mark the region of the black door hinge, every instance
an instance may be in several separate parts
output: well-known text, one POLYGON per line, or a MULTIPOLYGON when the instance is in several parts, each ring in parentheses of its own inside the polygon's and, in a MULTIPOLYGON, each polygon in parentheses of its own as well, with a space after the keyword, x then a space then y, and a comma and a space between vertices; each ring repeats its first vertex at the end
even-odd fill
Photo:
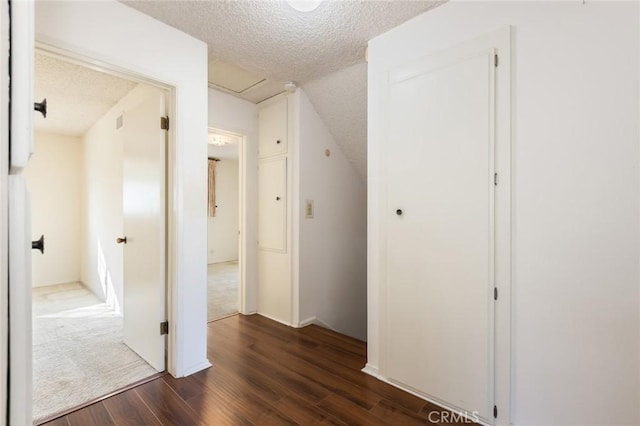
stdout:
POLYGON ((167 116, 165 117, 161 117, 160 124, 161 129, 164 130, 169 130, 169 117, 167 116))
POLYGON ((165 321, 160 323, 160 335, 168 335, 169 333, 169 325, 168 321, 165 321))
POLYGON ((494 56, 494 66, 497 67, 498 67, 499 61, 498 56, 496 53, 494 56))
POLYGON ((498 410, 496 405, 494 405, 493 410, 493 414, 494 418, 497 418, 498 414, 498 410))
POLYGON ((498 184, 498 174, 496 173, 494 173, 494 186, 497 186, 498 184))
POLYGON ((494 300, 498 300, 498 291, 497 287, 494 287, 494 300))

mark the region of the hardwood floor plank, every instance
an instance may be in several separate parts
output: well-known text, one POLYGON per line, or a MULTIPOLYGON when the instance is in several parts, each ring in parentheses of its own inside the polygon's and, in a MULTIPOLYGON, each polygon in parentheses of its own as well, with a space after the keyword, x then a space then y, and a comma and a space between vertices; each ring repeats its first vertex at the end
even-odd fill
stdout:
POLYGON ((437 421, 438 417, 433 417, 435 421, 431 422, 429 418, 425 418, 414 412, 412 412, 396 405, 387 400, 383 400, 369 411, 374 414, 383 419, 388 423, 391 424, 407 426, 420 425, 440 425, 437 421))
POLYGON ((331 359, 319 356, 312 352, 306 351, 302 348, 291 348, 290 354, 305 360, 308 362, 313 363, 327 372, 335 375, 351 382, 363 388, 368 389, 376 393, 382 397, 413 412, 419 413, 429 403, 424 400, 381 381, 363 372, 359 369, 353 369, 331 359))
POLYGON ((116 424, 102 402, 98 402, 82 409, 69 414, 66 416, 70 426, 76 426, 96 425, 107 426, 116 424))
POLYGON ((202 394, 187 401, 189 405, 203 422, 203 424, 212 425, 224 424, 243 425, 249 426, 255 424, 249 419, 259 417, 259 415, 254 414, 253 401, 248 404, 247 410, 243 410, 236 400, 223 392, 207 389, 202 394))
MULTIPOLYGON (((270 348, 282 348, 287 354, 304 360, 327 372, 350 382, 369 392, 373 392, 381 397, 374 402, 374 406, 380 399, 384 398, 412 412, 418 413, 424 408, 426 401, 383 382, 361 372, 359 368, 355 369, 327 357, 320 356, 314 351, 309 349, 307 344, 300 345, 296 343, 295 339, 288 339, 289 343, 285 345, 272 341, 267 342, 270 348)), ((283 333, 294 334, 306 329, 293 329, 273 322, 272 328, 282 329, 283 333)), ((245 320, 245 322, 256 320, 261 324, 268 321, 258 315, 254 315, 245 320)), ((255 342, 261 339, 252 338, 246 341, 255 342)), ((327 330, 330 335, 338 333, 327 330)), ((270 357, 281 357, 279 353, 270 357)), ((363 357, 361 364, 365 362, 363 357)), ((289 362, 288 367, 293 366, 289 362)), ((356 340, 348 337, 347 339, 356 340)))
POLYGON ((167 375, 162 378, 183 400, 187 401, 187 400, 200 395, 204 392, 206 387, 203 383, 192 376, 177 379, 169 375, 167 375))
POLYGON ((315 325, 310 325, 301 329, 300 328, 301 333, 325 344, 337 347, 350 352, 361 357, 366 358, 366 344, 363 342, 353 338, 346 336, 325 328, 315 325))
POLYGON ((114 396, 103 401, 105 407, 117 425, 133 426, 138 425, 162 425, 159 421, 134 390, 130 390, 114 396))
MULTIPOLYGON (((240 345, 233 348, 234 357, 248 369, 255 369, 262 372, 268 372, 269 377, 271 378, 284 388, 301 396, 312 402, 318 402, 329 394, 329 391, 324 387, 301 376, 276 360, 263 357, 256 353, 248 347, 240 345)), ((224 351, 230 348, 224 347, 221 340, 218 350, 224 351)), ((245 330, 239 333, 247 335, 252 332, 245 330)), ((216 349, 209 349, 215 352, 216 349)))
POLYGON ((64 416, 50 421, 41 425, 42 426, 70 426, 67 416, 64 416))
POLYGON ((360 387, 338 376, 334 375, 319 367, 312 362, 306 361, 292 355, 291 352, 273 345, 264 345, 256 344, 249 348, 264 357, 271 359, 277 359, 286 364, 288 368, 296 372, 301 376, 324 387, 331 392, 337 394, 366 409, 370 409, 380 402, 381 397, 375 393, 360 387))
POLYGON ((273 405, 281 412, 287 414, 287 416, 296 422, 301 425, 317 425, 324 424, 345 425, 345 423, 341 422, 336 418, 318 407, 294 395, 289 395, 277 402, 273 405))
MULTIPOLYGON (((316 326, 311 326, 300 329, 295 329, 257 315, 239 318, 239 331, 254 331, 257 333, 253 337, 252 342, 263 341, 268 337, 279 336, 278 341, 273 341, 273 343, 284 343, 297 344, 301 347, 326 356, 349 367, 356 369, 362 369, 366 363, 366 348, 362 342, 355 346, 345 345, 336 340, 331 341, 331 337, 325 333, 317 331, 317 335, 322 337, 324 341, 315 339, 313 336, 305 337, 305 331, 311 327, 315 330, 321 328, 316 326)), ((335 333, 328 330, 326 331, 330 333, 335 333)), ((311 334, 316 333, 311 330, 311 334)), ((353 341, 357 342, 354 338, 353 341)))
POLYGON ((382 418, 377 416, 373 413, 345 399, 338 395, 332 394, 318 404, 318 407, 328 412, 349 425, 360 425, 364 426, 390 424, 393 423, 386 423, 382 418))
POLYGON ((158 379, 135 388, 136 392, 159 420, 162 424, 169 425, 190 425, 203 424, 196 414, 187 403, 178 396, 164 380, 158 379))
POLYGON ((263 426, 296 426, 299 424, 287 417, 287 416, 280 412, 275 412, 271 414, 260 419, 258 425, 263 426))
POLYGON ((254 392, 262 398, 268 401, 277 401, 287 394, 289 391, 267 375, 260 371, 238 362, 238 360, 231 360, 225 359, 221 356, 216 356, 216 364, 213 368, 197 373, 194 377, 201 381, 211 388, 227 386, 250 386, 254 392))

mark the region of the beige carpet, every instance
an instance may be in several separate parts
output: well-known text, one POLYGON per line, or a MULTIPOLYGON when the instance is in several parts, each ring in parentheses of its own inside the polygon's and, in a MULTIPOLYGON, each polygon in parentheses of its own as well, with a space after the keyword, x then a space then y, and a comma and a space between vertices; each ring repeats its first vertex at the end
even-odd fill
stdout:
POLYGON ((208 314, 208 321, 218 319, 238 312, 238 294, 239 272, 238 261, 228 262, 216 263, 208 265, 208 293, 207 300, 208 306, 207 310, 208 314))
POLYGON ((82 285, 78 283, 33 288, 33 412, 34 422, 85 403, 158 373, 123 343, 123 318, 82 285))

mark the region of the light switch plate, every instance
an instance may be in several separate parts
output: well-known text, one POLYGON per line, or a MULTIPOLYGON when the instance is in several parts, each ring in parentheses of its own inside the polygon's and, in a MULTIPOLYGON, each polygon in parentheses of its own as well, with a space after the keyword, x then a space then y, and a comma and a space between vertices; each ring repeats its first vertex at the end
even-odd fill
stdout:
POLYGON ((313 200, 307 200, 309 199, 305 200, 305 218, 309 219, 314 217, 314 204, 313 200))

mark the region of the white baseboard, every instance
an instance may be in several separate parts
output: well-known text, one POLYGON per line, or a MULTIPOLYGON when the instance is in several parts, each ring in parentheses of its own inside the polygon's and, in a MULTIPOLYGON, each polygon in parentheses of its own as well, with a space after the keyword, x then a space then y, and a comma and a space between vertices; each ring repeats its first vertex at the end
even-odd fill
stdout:
POLYGON ((209 361, 205 359, 204 361, 186 370, 182 376, 180 377, 186 377, 211 367, 212 365, 209 361))
POLYGON ((376 378, 380 379, 379 375, 379 371, 378 368, 368 363, 367 363, 363 369, 361 371, 367 374, 376 378))
POLYGON ((317 325, 323 328, 330 329, 328 330, 336 331, 335 329, 320 319, 314 316, 301 321, 296 325, 294 324, 295 329, 296 328, 302 328, 312 324, 317 325))
POLYGON ((279 319, 260 312, 256 312, 253 314, 258 314, 264 317, 269 319, 287 326, 291 327, 294 325, 289 322, 284 321, 279 319))
POLYGON ((379 380, 417 397, 447 410, 463 416, 472 422, 486 426, 492 426, 492 422, 480 418, 476 418, 471 415, 466 414, 466 412, 460 408, 430 396, 397 382, 392 381, 387 378, 380 375, 377 368, 368 364, 360 371, 362 371, 375 377, 379 380))

